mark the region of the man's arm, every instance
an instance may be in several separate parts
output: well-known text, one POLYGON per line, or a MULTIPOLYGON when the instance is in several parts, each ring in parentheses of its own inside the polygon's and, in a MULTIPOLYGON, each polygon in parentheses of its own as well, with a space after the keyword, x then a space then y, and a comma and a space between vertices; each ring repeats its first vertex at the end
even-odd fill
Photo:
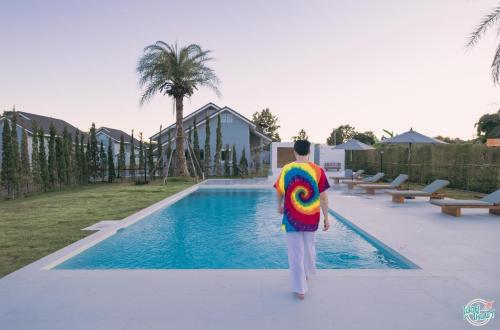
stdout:
POLYGON ((278 210, 280 214, 283 214, 284 210, 283 203, 283 195, 278 192, 277 191, 278 206, 278 210))
POLYGON ((325 190, 324 192, 320 193, 320 205, 324 218, 324 226, 323 231, 327 231, 330 227, 329 215, 328 210, 328 196, 325 190))

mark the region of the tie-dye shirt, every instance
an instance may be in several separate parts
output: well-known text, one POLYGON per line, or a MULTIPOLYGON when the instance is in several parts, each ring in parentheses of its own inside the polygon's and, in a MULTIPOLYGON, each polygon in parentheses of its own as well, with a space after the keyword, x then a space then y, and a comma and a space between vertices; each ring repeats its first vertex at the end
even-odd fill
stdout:
POLYGON ((284 195, 284 212, 283 216, 282 229, 287 232, 298 231, 316 231, 320 220, 320 193, 324 191, 330 187, 324 171, 321 167, 311 162, 304 163, 293 162, 284 166, 282 171, 274 186, 280 196, 284 195))

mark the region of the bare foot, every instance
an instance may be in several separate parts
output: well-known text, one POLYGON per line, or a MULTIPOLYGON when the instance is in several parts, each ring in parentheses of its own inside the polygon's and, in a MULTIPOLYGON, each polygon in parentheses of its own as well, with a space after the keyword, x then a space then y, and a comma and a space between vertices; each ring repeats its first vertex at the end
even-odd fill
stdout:
POLYGON ((296 293, 298 299, 303 300, 304 300, 305 296, 305 294, 300 293, 296 293))

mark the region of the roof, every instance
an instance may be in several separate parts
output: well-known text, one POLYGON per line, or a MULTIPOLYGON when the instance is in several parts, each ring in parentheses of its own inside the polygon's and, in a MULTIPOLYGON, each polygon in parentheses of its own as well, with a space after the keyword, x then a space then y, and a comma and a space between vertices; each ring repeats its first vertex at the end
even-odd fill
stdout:
MULTIPOLYGON (((17 124, 27 130, 31 134, 33 134, 33 126, 35 123, 44 130, 45 135, 49 133, 49 129, 51 124, 56 128, 57 135, 62 135, 65 126, 69 133, 74 137, 77 130, 86 137, 87 133, 83 132, 76 127, 63 120, 56 118, 41 115, 20 111, 16 111, 17 115, 17 124)), ((12 111, 5 111, 5 117, 11 119, 12 111)))
MULTIPOLYGON (((215 108, 217 111, 208 118, 211 119, 225 111, 230 112, 234 115, 242 120, 247 123, 250 127, 254 129, 254 133, 267 140, 272 143, 272 139, 268 136, 258 131, 256 125, 250 120, 238 112, 231 108, 226 106, 222 107, 222 108, 211 102, 183 118, 183 122, 189 119, 203 111, 211 107, 215 108)), ((162 130, 161 133, 167 132, 169 130, 175 127, 175 123, 162 130)), ((198 125, 204 124, 206 120, 205 118, 196 124, 198 125)), ((150 138, 154 139, 158 137, 159 133, 157 133, 150 138)), ((189 128, 185 128, 186 132, 189 128)))
MULTIPOLYGON (((128 134, 120 130, 112 128, 106 127, 101 127, 96 130, 96 134, 101 133, 105 134, 113 140, 117 142, 120 142, 121 136, 123 135, 125 144, 130 143, 131 135, 128 134)), ((134 137, 133 142, 134 140, 134 146, 139 147, 140 141, 138 140, 134 137)))

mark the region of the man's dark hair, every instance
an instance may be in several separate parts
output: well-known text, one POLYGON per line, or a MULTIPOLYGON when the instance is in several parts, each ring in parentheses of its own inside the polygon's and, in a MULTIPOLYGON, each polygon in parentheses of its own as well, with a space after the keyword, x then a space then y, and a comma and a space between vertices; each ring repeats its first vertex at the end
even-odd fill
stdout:
POLYGON ((310 150, 310 142, 306 140, 296 140, 294 144, 294 151, 299 155, 304 156, 309 154, 310 150))

